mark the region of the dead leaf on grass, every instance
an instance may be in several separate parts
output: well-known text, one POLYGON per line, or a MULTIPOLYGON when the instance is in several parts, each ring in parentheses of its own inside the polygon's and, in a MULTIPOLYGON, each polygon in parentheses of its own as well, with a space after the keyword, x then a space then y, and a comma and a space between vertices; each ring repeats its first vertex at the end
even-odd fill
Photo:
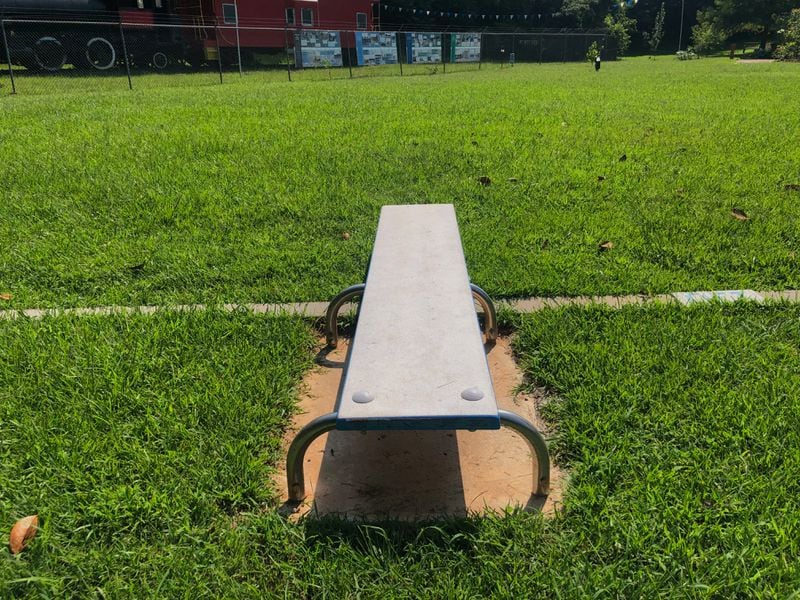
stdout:
POLYGON ((606 241, 601 242, 598 247, 601 252, 603 251, 607 251, 613 248, 614 248, 614 243, 611 241, 606 240, 606 241))
POLYGON ((739 208, 733 208, 731 211, 731 216, 740 221, 745 221, 749 220, 749 216, 745 212, 745 211, 739 208))
POLYGON ((17 554, 25 548, 28 540, 32 539, 37 533, 39 521, 37 515, 31 515, 18 520, 14 525, 11 530, 9 538, 9 548, 12 554, 17 554))
POLYGON ((14 296, 10 293, 0 293, 0 300, 7 301, 11 300, 13 297, 14 296))
POLYGON ((348 232, 343 232, 341 235, 342 239, 346 241, 350 239, 350 233, 348 232))

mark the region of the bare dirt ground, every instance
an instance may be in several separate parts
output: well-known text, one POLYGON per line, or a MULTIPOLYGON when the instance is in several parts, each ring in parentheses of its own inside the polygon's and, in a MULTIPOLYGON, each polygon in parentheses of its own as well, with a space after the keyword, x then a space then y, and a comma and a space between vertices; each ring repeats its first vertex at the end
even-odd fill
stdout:
MULTIPOLYGON (((552 514, 561 502, 564 474, 551 463, 551 493, 544 499, 531 496, 535 463, 526 441, 510 430, 496 431, 457 431, 333 432, 322 436, 311 445, 305 457, 306 499, 295 514, 333 514, 362 519, 395 518, 413 520, 499 511, 516 506, 552 514)), ((301 409, 285 439, 286 448, 297 430, 317 416, 333 411, 349 340, 341 340, 338 348, 320 360, 307 376, 302 389, 301 409)), ((523 376, 515 363, 508 338, 501 338, 487 355, 499 407, 516 412, 531 421, 547 435, 547 430, 537 412, 545 396, 516 393, 523 376)), ((285 470, 276 474, 276 483, 287 500, 285 470)))

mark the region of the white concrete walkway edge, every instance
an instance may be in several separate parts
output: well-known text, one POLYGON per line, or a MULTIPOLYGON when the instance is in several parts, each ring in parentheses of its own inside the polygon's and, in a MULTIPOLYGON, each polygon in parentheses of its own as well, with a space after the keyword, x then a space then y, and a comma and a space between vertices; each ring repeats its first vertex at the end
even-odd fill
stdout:
MULTIPOLYGON (((571 305, 584 305, 600 304, 616 308, 631 305, 654 303, 677 303, 685 305, 701 302, 709 302, 715 299, 722 302, 745 301, 759 302, 772 301, 800 302, 800 290, 770 291, 756 292, 752 290, 727 290, 721 291, 679 292, 654 296, 638 295, 610 296, 544 297, 537 297, 503 300, 498 301, 498 308, 505 307, 524 313, 571 305)), ((214 305, 198 304, 183 305, 143 306, 109 306, 74 308, 0 310, 0 319, 32 318, 37 319, 49 316, 66 315, 77 315, 81 316, 127 314, 151 314, 162 311, 200 311, 215 307, 214 305)), ((243 304, 229 304, 217 305, 216 308, 226 311, 246 310, 258 314, 268 313, 273 314, 287 313, 315 317, 324 317, 328 302, 308 302, 307 303, 243 304)))

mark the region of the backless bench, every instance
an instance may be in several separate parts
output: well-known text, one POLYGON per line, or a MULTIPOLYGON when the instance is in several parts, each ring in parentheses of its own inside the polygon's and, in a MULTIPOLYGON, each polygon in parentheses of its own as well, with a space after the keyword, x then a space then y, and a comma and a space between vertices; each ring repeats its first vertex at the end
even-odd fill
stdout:
POLYGON ((355 333, 348 354, 334 412, 318 417, 300 430, 290 446, 287 458, 287 472, 290 501, 300 501, 306 496, 303 463, 306 449, 316 437, 330 430, 459 430, 498 429, 505 424, 528 440, 536 461, 535 495, 547 495, 549 486, 549 457, 545 440, 533 425, 517 414, 498 409, 475 308, 474 299, 483 307, 486 338, 490 344, 498 335, 495 309, 489 297, 469 280, 453 205, 401 205, 382 208, 366 283, 348 288, 331 301, 326 318, 328 344, 335 346, 338 340, 336 318, 341 305, 357 296, 361 296, 355 333))

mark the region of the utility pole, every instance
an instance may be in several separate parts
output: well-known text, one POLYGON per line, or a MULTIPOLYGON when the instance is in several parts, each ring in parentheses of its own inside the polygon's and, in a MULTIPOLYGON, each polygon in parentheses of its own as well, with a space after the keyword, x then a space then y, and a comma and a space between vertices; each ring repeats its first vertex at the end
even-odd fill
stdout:
POLYGON ((680 52, 682 47, 682 39, 684 23, 684 18, 685 0, 681 0, 681 15, 680 20, 679 39, 678 52, 680 52))

